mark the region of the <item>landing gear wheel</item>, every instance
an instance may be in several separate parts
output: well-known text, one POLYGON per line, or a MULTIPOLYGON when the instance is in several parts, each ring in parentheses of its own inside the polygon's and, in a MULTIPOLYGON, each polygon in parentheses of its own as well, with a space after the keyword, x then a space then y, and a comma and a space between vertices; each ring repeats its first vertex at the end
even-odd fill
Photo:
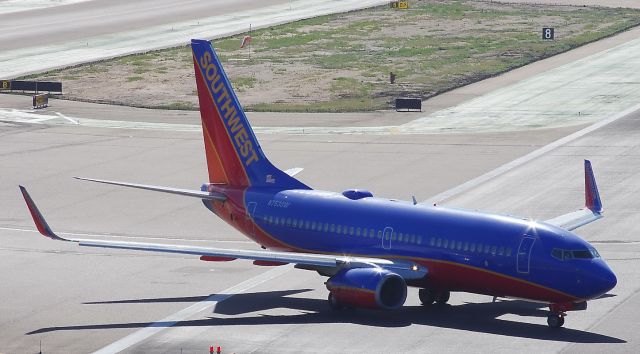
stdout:
POLYGON ((434 303, 436 299, 435 292, 431 289, 425 288, 421 288, 423 289, 419 289, 419 293, 418 293, 420 301, 421 301, 422 305, 426 306, 430 305, 434 303))
POLYGON ((443 305, 447 303, 450 298, 450 291, 446 290, 443 290, 438 293, 435 298, 435 302, 440 305, 443 305))
POLYGON ((563 316, 559 314, 549 314, 547 320, 548 326, 552 328, 559 328, 563 326, 564 324, 564 316, 563 316))
POLYGON ((344 305, 339 302, 333 293, 329 293, 328 298, 328 303, 330 308, 335 311, 339 311, 344 309, 344 305))

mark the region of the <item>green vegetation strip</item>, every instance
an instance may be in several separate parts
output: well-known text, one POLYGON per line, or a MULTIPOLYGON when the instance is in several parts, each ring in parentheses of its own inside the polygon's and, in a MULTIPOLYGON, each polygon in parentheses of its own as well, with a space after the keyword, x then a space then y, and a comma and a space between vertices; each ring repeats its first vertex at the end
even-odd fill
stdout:
MULTIPOLYGON (((386 6, 342 14, 330 15, 258 30, 251 32, 253 40, 249 48, 239 48, 241 40, 247 33, 213 41, 242 102, 251 111, 297 111, 332 112, 388 109, 397 96, 426 98, 504 72, 625 30, 640 24, 640 11, 631 9, 511 4, 460 0, 456 1, 411 1, 408 10, 392 9, 386 6), (542 40, 542 27, 555 27, 556 40, 542 40), (391 84, 388 77, 392 71, 396 76, 396 82, 391 84)), ((128 56, 32 76, 30 78, 64 81, 67 98, 83 100, 172 109, 197 109, 197 100, 193 79, 192 57, 188 46, 128 56)))

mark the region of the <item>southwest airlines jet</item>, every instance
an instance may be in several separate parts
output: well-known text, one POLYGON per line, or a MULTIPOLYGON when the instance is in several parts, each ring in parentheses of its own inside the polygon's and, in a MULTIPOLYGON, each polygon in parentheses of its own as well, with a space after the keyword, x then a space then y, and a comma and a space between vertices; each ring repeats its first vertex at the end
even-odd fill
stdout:
POLYGON ((339 193, 314 190, 293 177, 300 169, 282 171, 269 162, 255 136, 210 42, 203 40, 191 40, 209 179, 198 191, 102 180, 78 178, 96 182, 169 193, 201 199, 208 209, 261 246, 263 250, 240 250, 101 240, 64 239, 53 232, 24 187, 20 187, 30 212, 40 233, 50 239, 77 243, 82 246, 197 255, 204 261, 227 261, 249 258, 255 265, 276 266, 293 263, 296 268, 315 271, 327 277, 328 303, 333 310, 352 307, 396 310, 405 303, 408 287, 418 287, 420 301, 426 306, 446 303, 452 291, 532 300, 549 305, 548 326, 562 327, 567 310, 586 310, 586 300, 598 298, 616 286, 617 279, 595 248, 571 231, 602 217, 602 206, 590 162, 585 160, 585 192, 586 204, 584 208, 543 222, 493 214, 377 198, 366 190, 352 189, 339 193))

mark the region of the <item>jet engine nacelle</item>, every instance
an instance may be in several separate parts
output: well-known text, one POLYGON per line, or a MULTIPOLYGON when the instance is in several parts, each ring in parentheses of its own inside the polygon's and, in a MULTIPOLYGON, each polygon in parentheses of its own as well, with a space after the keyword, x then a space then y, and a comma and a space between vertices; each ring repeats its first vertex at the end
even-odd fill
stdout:
POLYGON ((405 281, 400 275, 384 269, 378 268, 353 268, 341 270, 326 282, 327 289, 331 292, 337 301, 343 304, 364 308, 387 309, 396 309, 402 306, 406 300, 407 292, 407 286, 405 281))

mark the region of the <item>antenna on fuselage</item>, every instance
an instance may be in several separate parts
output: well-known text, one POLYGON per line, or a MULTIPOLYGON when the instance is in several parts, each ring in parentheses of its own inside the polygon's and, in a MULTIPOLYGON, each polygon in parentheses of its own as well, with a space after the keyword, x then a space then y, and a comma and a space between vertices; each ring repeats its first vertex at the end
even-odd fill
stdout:
POLYGON ((417 203, 416 197, 414 196, 412 196, 413 205, 416 205, 417 203))

